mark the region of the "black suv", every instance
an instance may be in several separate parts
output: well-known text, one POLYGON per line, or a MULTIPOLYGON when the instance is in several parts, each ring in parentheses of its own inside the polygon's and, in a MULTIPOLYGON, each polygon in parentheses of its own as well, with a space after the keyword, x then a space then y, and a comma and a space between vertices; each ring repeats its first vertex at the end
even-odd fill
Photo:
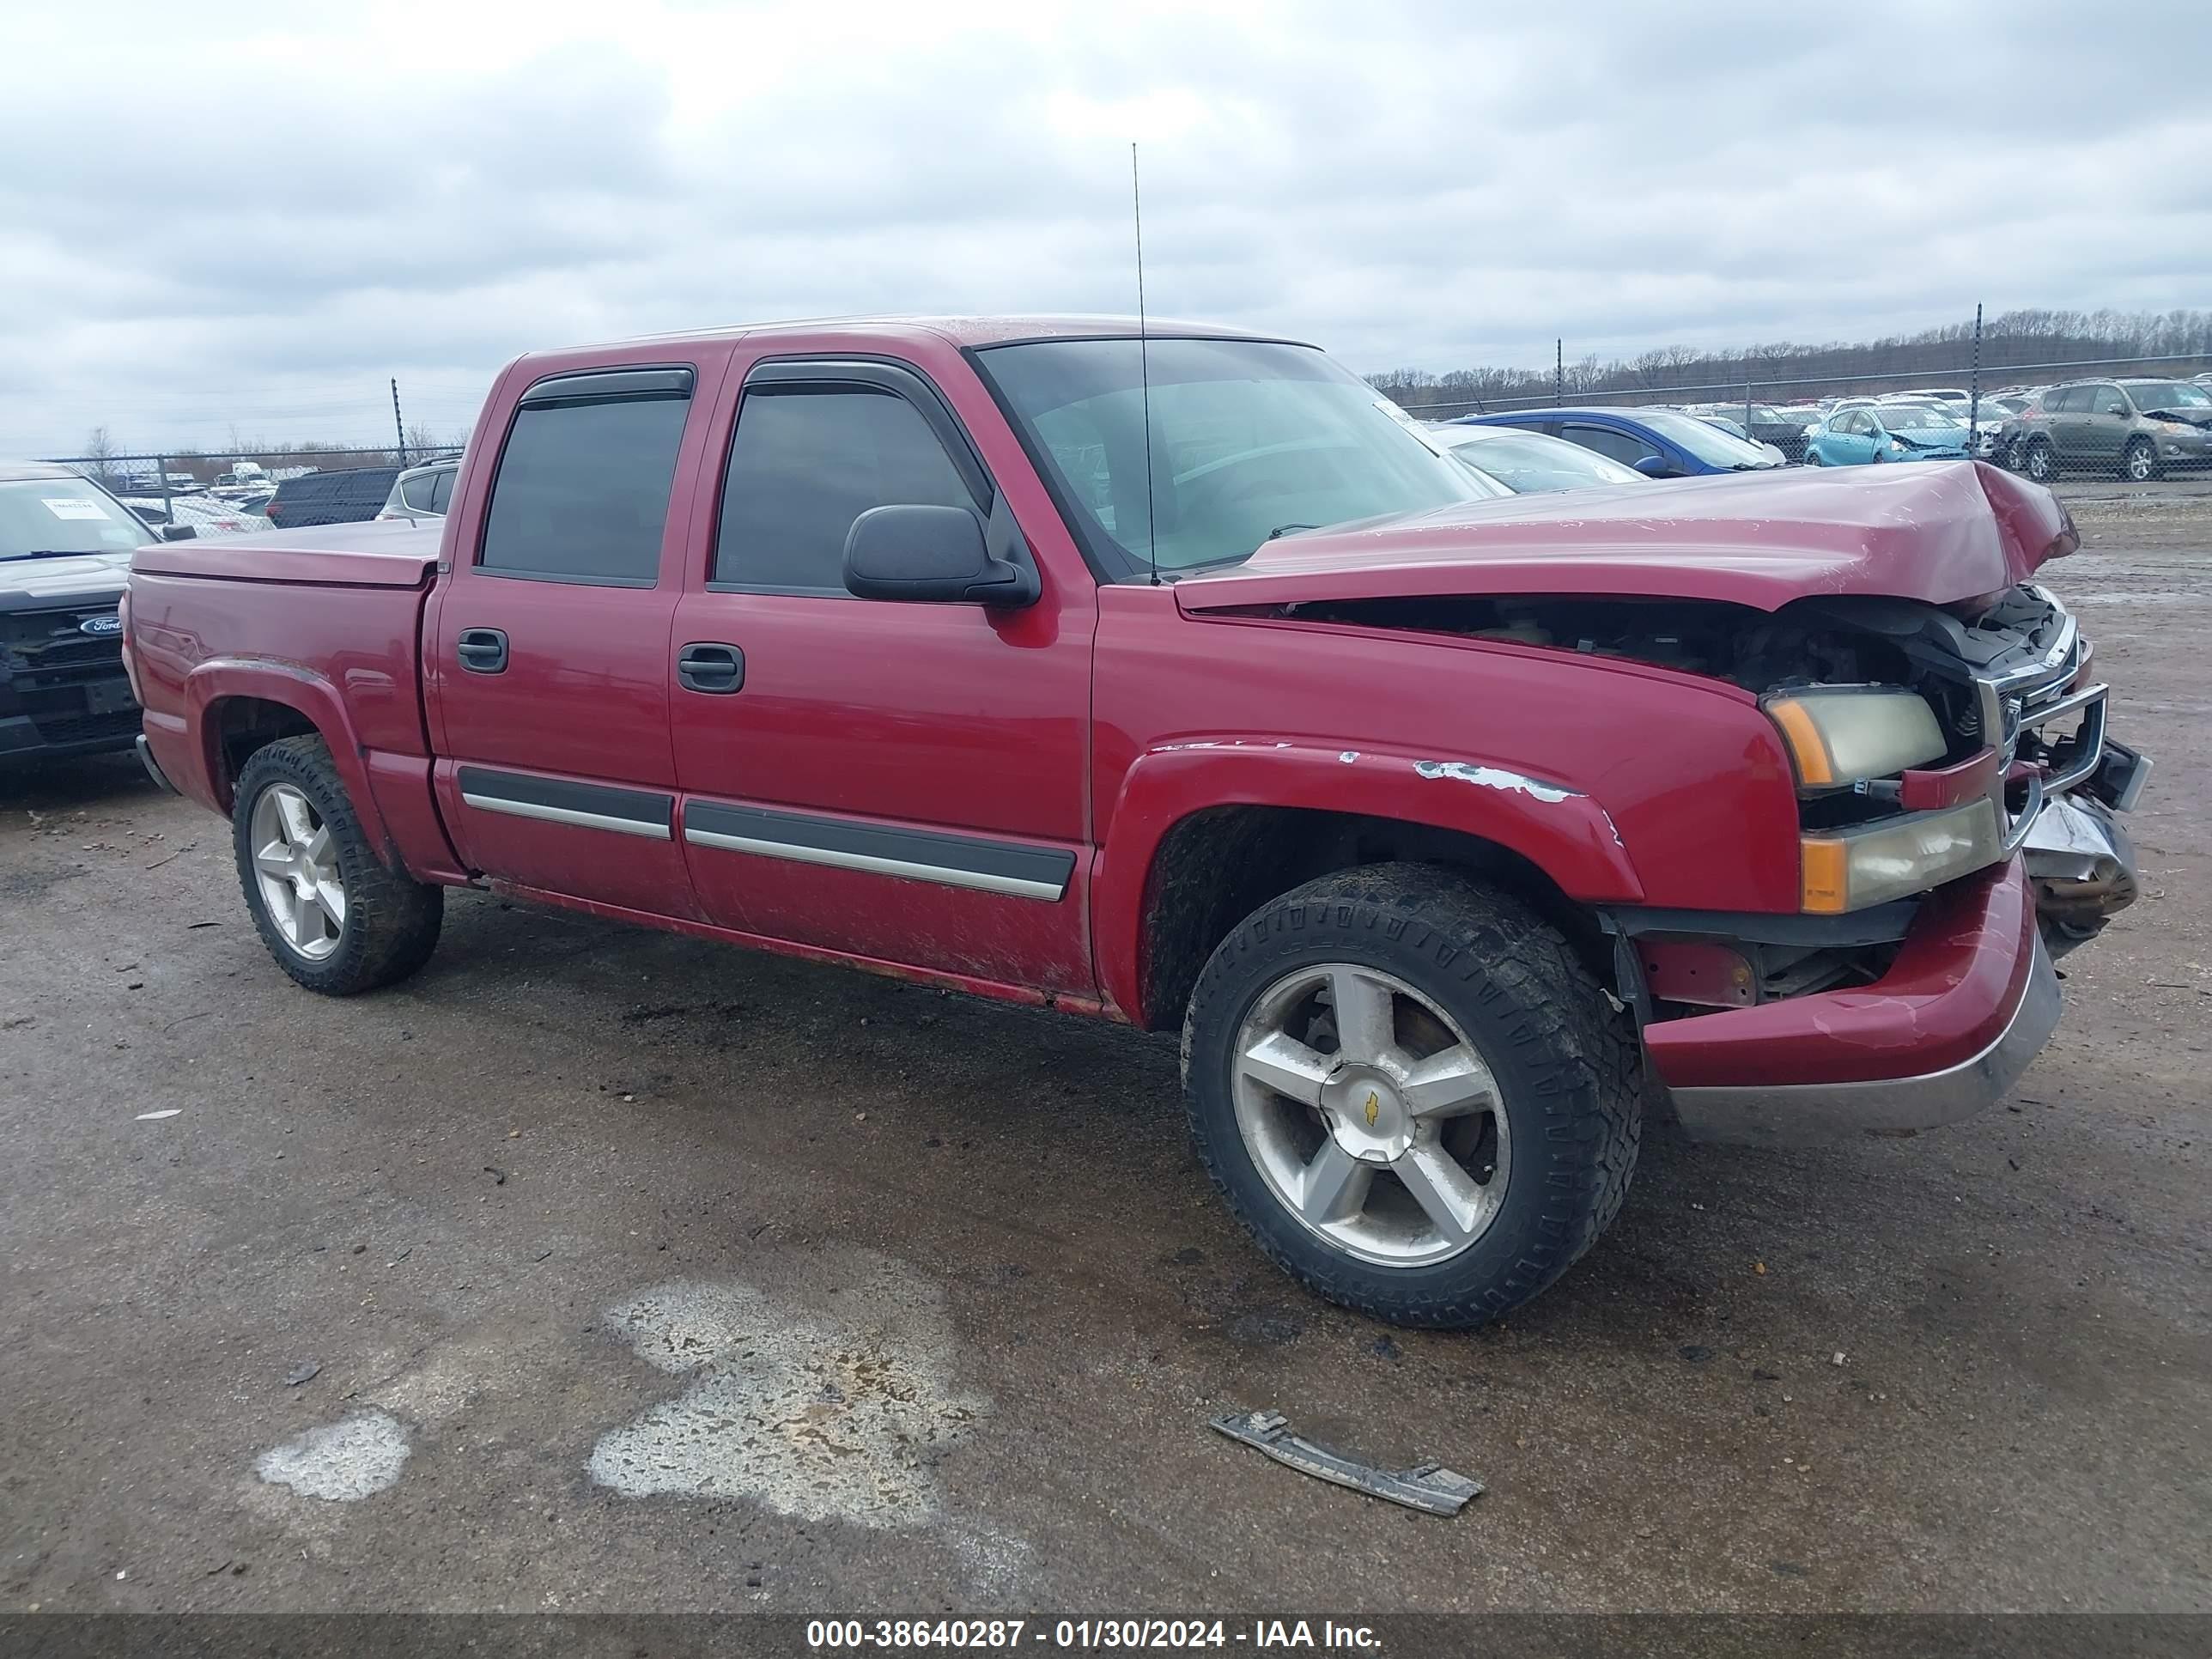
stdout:
POLYGON ((287 529, 366 521, 377 518, 403 468, 386 465, 349 469, 317 471, 282 481, 276 494, 262 510, 274 527, 287 529))
POLYGON ((154 533, 99 484, 58 465, 0 461, 0 774, 36 760, 131 748, 138 737, 142 716, 124 666, 119 609, 134 550, 155 540, 154 533))

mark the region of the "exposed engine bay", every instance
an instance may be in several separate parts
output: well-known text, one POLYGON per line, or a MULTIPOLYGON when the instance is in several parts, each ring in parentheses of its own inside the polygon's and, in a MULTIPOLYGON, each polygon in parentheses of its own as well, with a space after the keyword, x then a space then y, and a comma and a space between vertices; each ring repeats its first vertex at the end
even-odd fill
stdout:
MULTIPOLYGON (((1284 607, 1285 617, 1437 634, 1633 661, 1725 681, 1766 699, 1815 688, 1890 688, 1917 692, 1935 713, 1946 752, 1928 765, 1951 768, 1995 747, 1999 771, 1990 774, 2009 850, 2023 850, 2048 945, 2055 956, 2090 937, 2136 896, 2131 852, 2107 807, 2130 807, 2148 763, 2104 736, 2105 688, 2090 684, 2091 649, 2063 606, 2042 586, 2025 583, 1969 611, 1898 597, 1848 595, 1801 598, 1772 612, 1718 601, 1515 595, 1314 602, 1284 607)), ((1638 939, 1658 1015, 1756 1003, 1879 978, 1917 905, 1909 900, 1860 914, 1863 923, 1890 922, 1888 939, 1732 940, 1728 947, 1638 939)), ((1800 794, 1801 819, 1810 833, 1880 824, 1911 810, 1896 781, 1800 794)))

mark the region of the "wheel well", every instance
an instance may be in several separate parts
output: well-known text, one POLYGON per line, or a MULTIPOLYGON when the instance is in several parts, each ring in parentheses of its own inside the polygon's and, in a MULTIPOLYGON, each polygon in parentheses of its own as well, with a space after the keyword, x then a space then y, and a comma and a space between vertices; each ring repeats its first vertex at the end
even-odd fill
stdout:
POLYGON ((1154 1031, 1176 1029, 1206 960, 1237 923, 1267 902, 1321 875, 1374 863, 1411 861, 1449 865, 1516 896, 1559 929, 1602 984, 1613 984, 1612 954, 1595 915, 1569 898, 1535 863, 1498 843, 1459 830, 1363 815, 1270 806, 1233 806, 1205 810, 1177 822, 1160 841, 1147 878, 1140 944, 1142 1027, 1154 1031))
POLYGON ((295 707, 265 699, 240 696, 223 699, 210 706, 205 717, 215 763, 210 770, 226 805, 231 797, 235 781, 252 754, 269 744, 288 737, 319 734, 315 723, 295 707))

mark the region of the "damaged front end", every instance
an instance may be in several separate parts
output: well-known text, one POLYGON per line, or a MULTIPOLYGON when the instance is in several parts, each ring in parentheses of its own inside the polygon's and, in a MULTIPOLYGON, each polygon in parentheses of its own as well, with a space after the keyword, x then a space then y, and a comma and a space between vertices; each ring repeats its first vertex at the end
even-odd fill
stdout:
POLYGON ((2085 941, 2137 896, 2134 855, 2116 815, 2133 808, 2150 770, 2148 759, 2107 735, 2108 690, 2093 674, 2092 647, 2064 607, 2043 586, 2023 583, 1977 609, 1868 594, 1803 598, 1771 612, 1715 600, 1538 595, 1345 600, 1285 607, 1299 618, 1428 632, 1633 661, 1725 680, 1756 695, 1784 736, 1799 771, 1802 921, 1856 917, 1851 925, 1747 940, 1741 962, 1725 966, 1709 952, 1668 958, 1659 1000, 1722 1007, 1872 980, 1885 965, 1880 947, 1901 940, 1916 896, 2019 854, 2033 886, 2041 933, 2054 957, 2085 941))

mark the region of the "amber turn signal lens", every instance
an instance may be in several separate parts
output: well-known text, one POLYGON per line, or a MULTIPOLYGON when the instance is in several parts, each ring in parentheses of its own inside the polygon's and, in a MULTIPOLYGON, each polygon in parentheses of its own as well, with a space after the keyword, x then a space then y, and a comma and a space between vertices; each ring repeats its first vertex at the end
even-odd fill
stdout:
POLYGON ((1808 710, 1796 701, 1783 700, 1771 703, 1767 710, 1783 732, 1790 749, 1801 784, 1807 787, 1828 787, 1836 782, 1826 742, 1808 710))
POLYGON ((1807 914, 1832 915, 1844 913, 1849 903, 1848 850, 1844 842, 1836 840, 1821 840, 1807 837, 1801 842, 1801 908, 1807 914))

